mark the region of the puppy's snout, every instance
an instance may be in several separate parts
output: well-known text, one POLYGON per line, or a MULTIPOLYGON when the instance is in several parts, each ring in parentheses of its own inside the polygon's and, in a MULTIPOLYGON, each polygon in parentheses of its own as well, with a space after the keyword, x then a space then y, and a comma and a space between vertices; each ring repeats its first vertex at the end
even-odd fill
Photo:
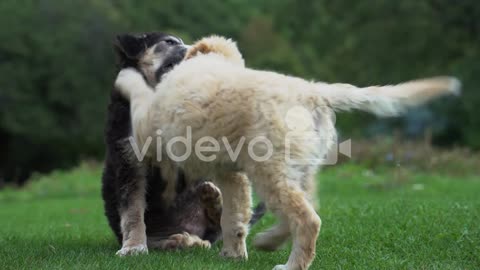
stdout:
POLYGON ((189 49, 191 46, 186 45, 182 45, 179 50, 178 53, 184 57, 187 53, 189 49))
POLYGON ((182 43, 180 51, 184 56, 187 52, 192 46, 188 45, 183 45, 182 43))

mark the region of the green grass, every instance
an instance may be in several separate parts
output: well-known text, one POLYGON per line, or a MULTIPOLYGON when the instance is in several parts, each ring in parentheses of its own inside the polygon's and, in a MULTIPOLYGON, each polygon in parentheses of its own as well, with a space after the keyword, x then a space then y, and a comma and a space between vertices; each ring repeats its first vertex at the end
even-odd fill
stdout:
MULTIPOLYGON (((324 170, 319 176, 320 212, 323 223, 317 246, 317 257, 310 269, 478 269, 480 265, 480 179, 476 176, 459 178, 420 173, 410 173, 402 178, 388 169, 372 172, 353 165, 344 165, 324 170)), ((226 260, 217 256, 221 244, 217 244, 210 250, 197 249, 173 252, 152 251, 147 255, 125 258, 119 258, 114 255, 118 247, 104 217, 99 189, 100 179, 100 169, 84 166, 69 172, 56 172, 32 183, 22 190, 7 189, 0 192, 0 269, 108 269, 270 269, 276 264, 287 262, 289 249, 269 253, 256 250, 249 245, 249 261, 243 262, 226 260)), ((273 223, 273 218, 268 216, 253 228, 249 243, 253 234, 273 223)))

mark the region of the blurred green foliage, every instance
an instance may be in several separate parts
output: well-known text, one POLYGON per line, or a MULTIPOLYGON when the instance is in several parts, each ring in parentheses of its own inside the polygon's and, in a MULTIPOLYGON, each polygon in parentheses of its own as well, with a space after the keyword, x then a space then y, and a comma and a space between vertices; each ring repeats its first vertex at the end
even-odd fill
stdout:
MULTIPOLYGON (((460 99, 444 99, 431 105, 434 116, 423 125, 436 127, 434 136, 442 144, 461 144, 476 148, 480 147, 480 118, 475 115, 480 103, 480 31, 480 2, 476 0, 451 1, 447 0, 403 1, 375 0, 364 1, 286 0, 225 0, 140 1, 126 0, 65 0, 2 0, 0 4, 0 119, 0 181, 23 179, 33 171, 46 171, 52 168, 65 167, 89 157, 102 158, 104 149, 102 135, 108 97, 115 74, 115 60, 111 44, 116 32, 164 31, 178 35, 188 42, 212 33, 228 36, 237 40, 249 66, 279 71, 311 79, 352 83, 362 85, 393 83, 419 77, 448 74, 460 77, 464 83, 464 96, 460 99)), ((364 134, 365 127, 376 120, 364 114, 339 115, 339 127, 348 134, 364 134)), ((397 119, 387 124, 396 126, 403 121, 397 119)))
MULTIPOLYGON (((408 170, 401 172, 380 167, 370 170, 363 166, 349 165, 327 167, 318 177, 320 208, 319 212, 323 223, 317 243, 316 258, 309 269, 439 269, 444 270, 477 269, 480 264, 480 225, 480 201, 478 195, 480 184, 477 174, 451 177, 434 171, 427 173, 408 170)), ((50 174, 36 177, 20 190, 8 188, 0 191, 0 269, 36 269, 40 270, 65 269, 115 269, 234 270, 271 269, 273 265, 288 259, 290 247, 273 252, 262 252, 253 248, 252 241, 255 234, 268 228, 276 221, 269 213, 251 228, 247 242, 249 253, 249 261, 226 260, 218 255, 222 246, 219 242, 210 249, 190 249, 179 252, 151 252, 146 256, 137 256, 121 259, 113 255, 118 246, 104 216, 100 192, 101 168, 85 164, 72 170, 57 170, 50 174)))

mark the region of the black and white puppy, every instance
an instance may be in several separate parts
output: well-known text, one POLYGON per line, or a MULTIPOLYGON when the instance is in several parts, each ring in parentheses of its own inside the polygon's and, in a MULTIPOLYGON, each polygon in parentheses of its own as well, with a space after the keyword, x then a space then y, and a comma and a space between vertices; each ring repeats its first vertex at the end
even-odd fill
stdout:
MULTIPOLYGON (((196 246, 208 247, 221 236, 220 219, 222 207, 221 195, 217 187, 211 183, 199 178, 194 186, 187 186, 182 172, 172 167, 162 168, 147 166, 136 158, 128 139, 131 135, 130 103, 115 89, 111 94, 108 111, 105 138, 107 147, 102 189, 105 211, 109 224, 122 247, 116 254, 122 256, 147 252, 149 248, 172 249, 196 246), (173 178, 175 185, 167 185, 173 178)), ((128 34, 118 36, 115 45, 120 69, 132 67, 138 70, 152 87, 159 83, 163 75, 184 59, 187 47, 180 38, 159 32, 132 35, 128 34)), ((259 219, 265 211, 262 203, 254 211, 252 223, 259 219)))

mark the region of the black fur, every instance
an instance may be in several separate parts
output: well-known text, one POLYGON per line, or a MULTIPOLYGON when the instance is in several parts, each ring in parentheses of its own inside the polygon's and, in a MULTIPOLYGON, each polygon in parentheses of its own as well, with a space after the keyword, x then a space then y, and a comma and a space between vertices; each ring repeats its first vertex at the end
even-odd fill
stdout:
MULTIPOLYGON (((119 208, 124 208, 129 202, 129 195, 137 188, 136 176, 142 173, 137 164, 131 162, 125 155, 125 150, 129 141, 125 140, 131 135, 130 112, 130 103, 114 90, 111 93, 108 109, 105 137, 106 147, 106 157, 102 183, 102 194, 104 201, 105 212, 110 226, 118 240, 121 244, 122 238, 120 223, 119 208)), ((216 241, 220 235, 220 220, 212 221, 208 220, 200 200, 198 192, 195 187, 186 187, 183 174, 179 174, 177 181, 177 196, 172 206, 167 209, 161 195, 166 185, 161 177, 159 169, 155 167, 146 168, 147 192, 146 198, 147 208, 145 215, 145 221, 148 238, 165 238, 172 234, 184 231, 197 235, 205 240, 216 241)), ((138 68, 137 58, 148 48, 153 46, 168 35, 161 33, 148 33, 134 36, 130 35, 122 35, 117 38, 116 50, 119 57, 119 68, 132 67, 138 68)), ((262 203, 256 209, 252 219, 252 223, 257 221, 266 211, 262 203)), ((172 64, 172 61, 180 62, 183 58, 177 57, 166 64, 172 64)), ((158 71, 158 78, 162 75, 163 71, 158 71)))

